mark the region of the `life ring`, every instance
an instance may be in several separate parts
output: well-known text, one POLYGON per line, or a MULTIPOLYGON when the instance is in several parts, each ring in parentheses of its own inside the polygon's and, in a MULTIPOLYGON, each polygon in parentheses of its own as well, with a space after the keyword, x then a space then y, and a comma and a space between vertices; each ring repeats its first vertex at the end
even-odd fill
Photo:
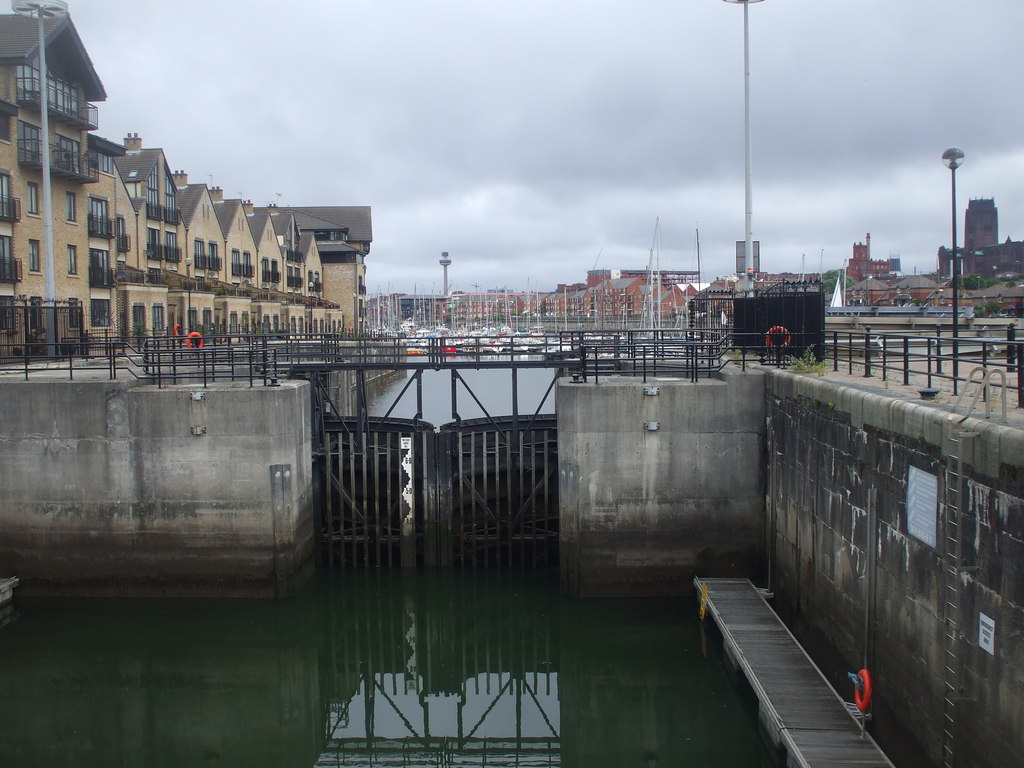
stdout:
POLYGON ((177 323, 173 326, 172 330, 172 334, 175 336, 181 336, 181 325, 177 323))
POLYGON ((186 340, 186 347, 192 349, 196 348, 201 349, 204 345, 204 341, 202 336, 198 331, 194 331, 189 333, 186 340))
POLYGON ((866 713, 870 706, 871 702, 872 689, 870 676, 867 668, 860 670, 856 676, 860 680, 860 684, 855 683, 854 688, 854 700, 858 710, 862 713, 866 713))
POLYGON ((770 328, 765 335, 765 345, 770 348, 777 346, 781 349, 789 346, 792 340, 792 337, 788 329, 781 325, 777 325, 770 328))

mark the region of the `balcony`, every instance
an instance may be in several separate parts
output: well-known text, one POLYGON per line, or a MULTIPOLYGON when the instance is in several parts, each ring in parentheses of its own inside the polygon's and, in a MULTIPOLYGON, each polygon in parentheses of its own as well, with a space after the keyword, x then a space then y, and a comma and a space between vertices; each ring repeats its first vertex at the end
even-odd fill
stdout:
POLYGON ((145 272, 122 270, 117 272, 116 279, 118 283, 126 283, 140 285, 164 285, 165 283, 163 276, 158 269, 152 269, 145 272))
POLYGON ((131 239, 130 235, 124 234, 118 234, 116 239, 117 241, 117 250, 121 253, 127 253, 131 251, 131 239))
POLYGON ((262 283, 281 283, 281 274, 278 270, 270 269, 271 270, 265 269, 262 272, 262 283))
MULTIPOLYGON (((83 183, 93 183, 98 181, 98 173, 89 163, 88 154, 80 153, 50 145, 50 169, 51 175, 65 177, 83 183)), ((35 139, 18 139, 18 161, 20 166, 42 170, 43 159, 42 150, 43 144, 41 140, 35 139)))
POLYGON ((254 270, 253 265, 249 264, 232 263, 231 268, 231 273, 233 277, 237 277, 252 278, 254 275, 254 270))
POLYGON ((19 198, 0 196, 0 220, 4 221, 15 222, 20 221, 21 217, 21 204, 19 198))
POLYGON ((111 288, 114 284, 114 272, 109 268, 99 263, 91 262, 89 266, 89 284, 91 288, 111 288))
POLYGON ((179 222, 179 209, 165 206, 163 209, 163 219, 167 224, 177 225, 179 222))
POLYGON ((88 214, 88 235, 108 239, 114 238, 114 224, 112 219, 88 214))
POLYGON ((206 270, 213 272, 220 272, 222 268, 222 259, 218 256, 208 256, 206 259, 206 270))
POLYGON ((312 281, 308 287, 310 293, 317 294, 322 293, 323 289, 322 283, 319 281, 312 281))
POLYGON ((147 218, 153 220, 163 220, 163 208, 160 204, 147 201, 146 206, 147 218))
POLYGON ((22 263, 20 259, 6 258, 0 259, 0 283, 16 283, 22 280, 22 263))
POLYGON ((287 277, 287 288, 301 289, 302 285, 302 277, 299 275, 291 275, 287 277))
MULTIPOLYGON (((52 77, 47 77, 50 83, 48 104, 49 114, 59 121, 86 130, 96 130, 98 126, 98 107, 90 102, 81 103, 77 98, 75 86, 52 77)), ((41 103, 40 79, 37 71, 33 70, 27 75, 19 75, 17 79, 17 98, 19 105, 32 105, 38 108, 41 103)))
POLYGON ((179 263, 181 260, 181 248, 176 246, 163 245, 163 258, 166 262, 175 263, 179 263))
POLYGON ((303 263, 304 260, 301 252, 295 249, 288 248, 290 249, 286 249, 285 257, 286 261, 296 263, 303 263))
POLYGON ((160 261, 162 258, 162 247, 156 243, 147 243, 146 248, 146 254, 147 258, 160 261))

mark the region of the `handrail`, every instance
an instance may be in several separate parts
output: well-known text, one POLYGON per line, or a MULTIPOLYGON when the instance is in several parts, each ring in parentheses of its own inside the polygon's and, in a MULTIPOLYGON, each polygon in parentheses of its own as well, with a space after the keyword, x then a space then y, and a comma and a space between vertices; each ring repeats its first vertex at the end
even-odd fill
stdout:
POLYGON ((1005 424, 1007 418, 1006 403, 1006 379, 1005 372, 1000 369, 987 369, 982 366, 975 366, 970 372, 962 390, 952 408, 951 415, 955 414, 967 393, 970 386, 975 380, 975 374, 981 374, 981 379, 969 406, 966 412, 958 423, 964 423, 974 410, 984 392, 985 416, 986 420, 990 418, 991 405, 989 396, 992 374, 998 374, 1001 380, 1000 393, 1002 420, 1005 424))

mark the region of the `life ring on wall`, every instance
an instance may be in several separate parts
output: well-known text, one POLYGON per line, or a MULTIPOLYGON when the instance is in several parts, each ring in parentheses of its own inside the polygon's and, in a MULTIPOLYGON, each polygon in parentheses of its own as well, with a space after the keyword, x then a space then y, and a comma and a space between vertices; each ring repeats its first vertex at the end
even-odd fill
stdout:
POLYGON ((792 340, 791 334, 785 326, 777 325, 770 328, 765 335, 765 345, 770 348, 777 346, 781 349, 789 346, 792 340))
POLYGON ((204 340, 201 334, 194 330, 193 332, 189 333, 186 340, 186 346, 191 349, 199 348, 200 350, 204 345, 204 340))
POLYGON ((854 686, 854 700, 858 710, 862 713, 866 713, 870 706, 871 702, 872 689, 870 676, 867 669, 861 669, 856 676, 852 675, 850 676, 859 680, 859 683, 855 681, 854 686))
POLYGON ((175 336, 181 336, 181 325, 177 323, 173 326, 172 330, 172 334, 175 336))

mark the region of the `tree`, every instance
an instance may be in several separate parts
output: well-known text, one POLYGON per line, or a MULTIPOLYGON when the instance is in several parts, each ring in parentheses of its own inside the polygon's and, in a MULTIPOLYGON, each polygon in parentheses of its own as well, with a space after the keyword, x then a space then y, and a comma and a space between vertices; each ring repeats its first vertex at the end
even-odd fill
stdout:
MULTIPOLYGON (((823 293, 829 298, 834 291, 836 283, 841 272, 840 269, 826 271, 822 276, 823 293)), ((844 290, 849 288, 855 282, 846 274, 844 284, 844 290)))

